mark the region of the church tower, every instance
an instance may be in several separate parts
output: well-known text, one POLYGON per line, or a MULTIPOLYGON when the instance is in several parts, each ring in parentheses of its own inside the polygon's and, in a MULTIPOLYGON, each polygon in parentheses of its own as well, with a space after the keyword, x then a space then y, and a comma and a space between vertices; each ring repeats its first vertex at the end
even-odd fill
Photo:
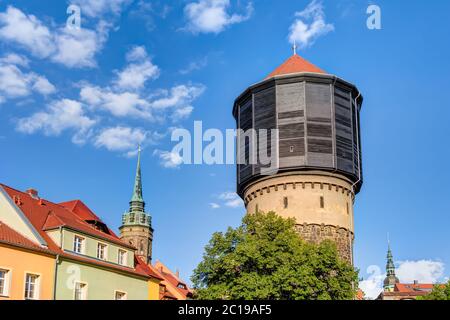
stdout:
POLYGON ((237 192, 244 201, 248 214, 273 211, 283 217, 296 219, 298 233, 303 239, 316 243, 326 239, 335 241, 341 257, 353 264, 354 216, 353 207, 356 196, 362 185, 360 129, 359 116, 363 99, 356 86, 335 75, 328 73, 297 55, 294 49, 294 54, 265 78, 261 81, 249 87, 234 101, 233 114, 238 129, 237 152, 237 192))
POLYGON ((137 255, 141 257, 146 263, 151 263, 152 255, 152 250, 153 230, 151 224, 151 216, 145 212, 145 203, 143 199, 142 191, 141 168, 140 160, 141 150, 139 146, 136 173, 133 192, 131 200, 129 204, 129 208, 128 212, 124 213, 122 217, 122 224, 119 229, 120 231, 120 238, 126 242, 129 243, 137 248, 137 255))
POLYGON ((391 253, 390 245, 388 245, 387 261, 386 268, 386 273, 387 275, 384 281, 384 285, 383 287, 385 292, 392 292, 394 289, 396 283, 399 283, 399 279, 397 278, 395 273, 395 269, 392 252, 391 253))

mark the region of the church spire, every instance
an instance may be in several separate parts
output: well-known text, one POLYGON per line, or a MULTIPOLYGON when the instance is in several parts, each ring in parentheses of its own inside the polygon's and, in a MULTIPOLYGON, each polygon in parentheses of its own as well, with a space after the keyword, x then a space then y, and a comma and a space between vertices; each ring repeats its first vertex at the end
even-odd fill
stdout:
POLYGON ((386 277, 384 281, 384 290, 387 291, 393 291, 394 288, 396 283, 399 283, 399 279, 396 277, 395 272, 395 267, 392 253, 389 240, 388 241, 388 250, 387 254, 386 273, 386 277))
POLYGON ((131 200, 131 202, 144 202, 142 194, 142 190, 141 169, 140 161, 141 153, 141 148, 139 144, 138 151, 138 158, 136 172, 135 180, 134 184, 133 193, 131 200))
POLYGON ((149 263, 152 258, 152 252, 153 230, 151 222, 151 217, 145 210, 145 203, 143 199, 142 189, 141 168, 141 147, 139 146, 136 172, 132 197, 129 206, 129 210, 122 215, 122 224, 119 229, 120 231, 121 239, 136 247, 138 256, 142 257, 143 260, 149 263))

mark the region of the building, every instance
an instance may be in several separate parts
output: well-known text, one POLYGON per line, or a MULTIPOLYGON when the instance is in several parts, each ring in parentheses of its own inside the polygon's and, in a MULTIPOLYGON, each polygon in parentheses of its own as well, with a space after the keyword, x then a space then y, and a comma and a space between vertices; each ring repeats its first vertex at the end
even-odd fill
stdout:
POLYGON ((11 291, 10 299, 26 299, 88 300, 147 300, 150 296, 157 297, 159 293, 159 283, 162 279, 159 275, 135 254, 136 248, 120 239, 111 229, 80 200, 71 201, 57 204, 41 198, 34 189, 23 192, 0 183, 0 219, 2 223, 2 241, 0 261, 1 269, 12 275, 6 280, 11 291), (35 293, 23 294, 23 283, 18 280, 25 279, 27 291, 33 289, 35 293), (152 287, 153 295, 148 291, 152 287))
MULTIPOLYGON (((49 300, 53 299, 53 285, 55 277, 55 254, 36 242, 32 241, 7 225, 0 220, 0 300, 15 300, 32 299, 49 300)), ((1 197, 5 196, 0 193, 1 197)))
POLYGON ((192 292, 183 280, 180 279, 178 273, 174 273, 162 263, 158 261, 155 265, 152 265, 152 258, 153 230, 151 222, 151 217, 145 210, 145 203, 142 190, 141 161, 141 150, 139 146, 138 153, 138 158, 133 190, 132 197, 130 202, 128 211, 123 214, 122 219, 122 224, 120 227, 120 236, 121 240, 129 244, 137 247, 137 254, 141 260, 146 262, 147 268, 157 275, 161 281, 151 283, 152 287, 152 295, 151 300, 159 299, 160 300, 184 300, 192 297, 192 292), (153 294, 155 287, 159 294, 153 294))
POLYGON ((377 298, 377 300, 414 300, 418 297, 430 294, 434 287, 434 284, 422 284, 417 281, 411 284, 400 283, 400 282, 395 273, 395 269, 392 252, 390 246, 388 246, 387 260, 386 269, 386 277, 383 284, 383 290, 377 298))
POLYGON ((330 239, 336 242, 340 255, 349 262, 353 264, 354 218, 353 204, 362 184, 361 159, 361 147, 359 123, 359 115, 363 99, 356 86, 315 66, 295 53, 261 81, 249 87, 234 101, 233 114, 238 129, 237 166, 237 192, 244 201, 248 213, 273 211, 282 216, 296 219, 298 232, 302 238, 317 243, 325 239, 330 239))
POLYGON ((138 159, 135 179, 132 197, 130 203, 129 209, 122 217, 122 224, 119 229, 120 231, 120 237, 123 241, 128 243, 138 249, 137 254, 147 263, 151 264, 152 256, 153 229, 151 225, 151 216, 145 212, 145 203, 143 199, 140 158, 141 154, 141 150, 139 147, 138 154, 138 159))
POLYGON ((161 262, 157 261, 154 266, 164 280, 160 283, 160 300, 185 300, 192 299, 193 295, 193 291, 189 287, 181 278, 180 280, 179 272, 174 273, 166 266, 161 262))

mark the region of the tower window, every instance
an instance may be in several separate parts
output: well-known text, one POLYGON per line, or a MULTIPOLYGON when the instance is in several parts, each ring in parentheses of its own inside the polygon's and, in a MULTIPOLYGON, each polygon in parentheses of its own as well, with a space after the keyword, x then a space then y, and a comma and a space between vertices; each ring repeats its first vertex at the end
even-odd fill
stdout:
POLYGON ((290 153, 293 153, 294 151, 294 146, 290 146, 290 153))
POLYGON ((286 197, 285 196, 283 200, 284 208, 285 209, 289 208, 288 207, 288 198, 286 197))
POLYGON ((256 204, 255 211, 257 214, 259 212, 259 208, 258 204, 256 204))
POLYGON ((346 210, 348 215, 350 212, 349 208, 349 204, 347 201, 346 206, 346 210))
POLYGON ((322 196, 320 196, 320 208, 324 208, 324 197, 322 196))

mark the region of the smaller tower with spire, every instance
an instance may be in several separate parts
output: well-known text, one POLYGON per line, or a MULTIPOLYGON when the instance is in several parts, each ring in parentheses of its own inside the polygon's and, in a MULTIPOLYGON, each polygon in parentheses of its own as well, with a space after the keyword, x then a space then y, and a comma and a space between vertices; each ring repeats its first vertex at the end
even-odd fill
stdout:
POLYGON ((389 241, 388 242, 388 251, 387 256, 386 273, 387 273, 386 277, 384 281, 384 291, 387 292, 392 292, 394 289, 396 283, 399 283, 399 279, 396 277, 395 272, 395 268, 392 254, 389 241))
POLYGON ((142 190, 141 167, 140 159, 141 157, 141 149, 139 145, 138 152, 138 157, 136 173, 132 197, 129 203, 129 210, 122 215, 122 224, 119 229, 121 239, 134 246, 137 248, 137 255, 141 257, 146 263, 151 263, 152 255, 153 230, 151 224, 151 216, 145 212, 145 202, 143 199, 142 190))

